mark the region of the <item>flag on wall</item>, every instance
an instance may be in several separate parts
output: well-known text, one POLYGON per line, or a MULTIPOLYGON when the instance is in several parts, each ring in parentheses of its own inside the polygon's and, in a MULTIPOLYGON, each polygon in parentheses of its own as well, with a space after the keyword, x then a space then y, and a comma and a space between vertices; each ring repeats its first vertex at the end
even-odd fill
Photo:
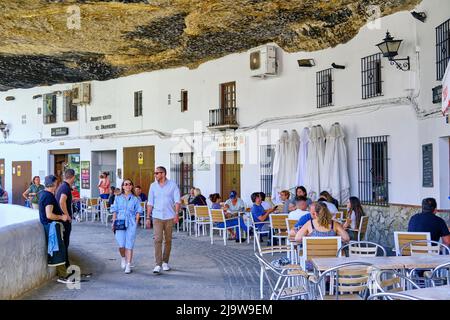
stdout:
POLYGON ((450 88, 450 61, 447 66, 447 67, 446 71, 442 80, 442 112, 444 116, 447 115, 450 107, 450 97, 449 92, 450 88))

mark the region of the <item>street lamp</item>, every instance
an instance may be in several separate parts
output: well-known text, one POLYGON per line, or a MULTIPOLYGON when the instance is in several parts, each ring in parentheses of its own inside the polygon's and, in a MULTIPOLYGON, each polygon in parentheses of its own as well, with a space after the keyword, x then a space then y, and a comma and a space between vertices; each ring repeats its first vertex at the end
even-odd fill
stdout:
POLYGON ((401 44, 402 40, 395 40, 390 34, 387 30, 386 36, 381 43, 377 44, 378 47, 382 53, 385 58, 386 56, 392 65, 396 65, 397 69, 404 71, 410 71, 410 57, 404 58, 400 58, 394 59, 394 57, 398 55, 398 51, 401 44), (405 61, 401 63, 398 61, 405 61))

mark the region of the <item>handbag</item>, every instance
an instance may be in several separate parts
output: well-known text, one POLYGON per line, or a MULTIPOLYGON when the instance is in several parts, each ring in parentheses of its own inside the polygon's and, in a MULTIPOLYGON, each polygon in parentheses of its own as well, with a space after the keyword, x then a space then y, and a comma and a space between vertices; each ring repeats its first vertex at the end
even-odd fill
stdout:
POLYGON ((115 220, 114 223, 114 231, 121 230, 126 230, 125 220, 115 220))

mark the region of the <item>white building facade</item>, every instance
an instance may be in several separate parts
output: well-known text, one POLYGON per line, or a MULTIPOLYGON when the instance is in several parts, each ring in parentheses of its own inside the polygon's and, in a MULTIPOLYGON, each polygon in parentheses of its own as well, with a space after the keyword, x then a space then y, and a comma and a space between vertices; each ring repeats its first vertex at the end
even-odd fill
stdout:
MULTIPOLYGON (((81 184, 81 196, 97 196, 96 184, 99 170, 111 171, 114 184, 119 185, 126 173, 131 172, 133 177, 144 175, 151 177, 155 165, 163 165, 174 174, 183 171, 186 186, 191 184, 200 188, 205 196, 215 192, 226 192, 237 184, 242 198, 250 205, 250 193, 264 189, 271 177, 263 177, 263 146, 274 146, 283 130, 298 130, 320 124, 327 132, 334 122, 340 123, 346 135, 351 194, 360 197, 365 184, 361 172, 362 153, 358 149, 358 138, 383 137, 382 174, 388 185, 384 206, 368 206, 367 210, 373 217, 373 223, 387 225, 391 229, 400 230, 424 197, 435 197, 440 209, 450 209, 449 190, 450 181, 449 166, 450 125, 440 112, 441 106, 437 100, 433 104, 432 89, 439 86, 437 47, 437 32, 445 28, 447 51, 450 43, 448 24, 450 17, 450 2, 446 0, 424 0, 415 10, 426 12, 427 18, 424 23, 413 18, 410 12, 402 12, 373 21, 361 29, 357 36, 347 43, 321 51, 288 53, 277 47, 278 72, 276 76, 262 78, 250 77, 249 52, 233 54, 202 64, 196 69, 179 68, 152 72, 101 82, 90 81, 90 103, 78 106, 76 121, 64 121, 63 92, 72 89, 73 83, 0 92, 0 120, 9 125, 9 133, 5 139, 0 137, 0 157, 3 161, 3 186, 11 195, 19 161, 32 161, 29 176, 41 176, 56 172, 58 153, 76 155, 69 161, 90 166, 81 184), (410 56, 410 71, 399 70, 384 57, 372 56, 380 52, 375 45, 383 40, 387 30, 397 39, 403 39, 398 57, 410 56), (210 119, 210 110, 223 108, 224 104, 237 109, 237 130, 227 130, 228 138, 222 136, 223 131, 208 128, 211 124, 216 127, 225 121, 210 119), (318 72, 331 69, 331 90, 328 86, 324 107, 318 108, 318 72), (56 92, 56 122, 44 124, 43 95, 56 92), (367 70, 376 66, 372 60, 381 61, 381 71, 373 73, 377 82, 370 85, 368 97, 362 82, 367 80, 367 70), (223 151, 239 156, 238 165, 221 166, 219 159, 223 151), (314 58, 315 67, 299 67, 297 60, 314 58), (173 163, 181 152, 187 164, 182 170, 173 163), (151 146, 150 150, 132 149, 127 153, 126 148, 151 146), (64 128, 58 132, 64 136, 51 136, 54 128, 64 128), (138 168, 145 164, 146 168, 137 172, 125 166, 138 168), (331 68, 332 63, 343 65, 345 69, 331 68), (224 170, 235 170, 231 177, 225 175, 224 170), (423 145, 430 151, 424 160, 423 145), (136 160, 127 158, 131 154, 136 154, 136 160), (427 164, 425 180, 423 162, 427 164), (15 100, 6 101, 11 95, 15 100)), ((369 238, 390 244, 389 236, 374 227, 369 238)))

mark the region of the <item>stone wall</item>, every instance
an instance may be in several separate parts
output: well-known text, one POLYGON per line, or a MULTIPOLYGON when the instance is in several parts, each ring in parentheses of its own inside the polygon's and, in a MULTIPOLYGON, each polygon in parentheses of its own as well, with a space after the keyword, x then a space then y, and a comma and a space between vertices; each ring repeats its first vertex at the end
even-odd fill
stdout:
MULTIPOLYGON (((51 268, 47 267, 47 263, 46 242, 43 227, 38 219, 9 225, 0 228, 0 243, 2 247, 0 251, 0 299, 13 299, 18 297, 27 291, 34 288, 51 279, 55 274, 55 268, 51 268)), ((5 205, 2 208, 2 214, 5 214, 5 205)))
MULTIPOLYGON (((413 215, 421 211, 421 207, 395 205, 391 205, 388 207, 368 206, 364 206, 365 213, 370 217, 368 229, 367 240, 377 243, 389 249, 389 250, 394 247, 394 231, 407 231, 408 227, 408 223, 412 215, 413 215)), ((449 224, 450 218, 450 213, 446 211, 438 214, 441 217, 449 224)))

